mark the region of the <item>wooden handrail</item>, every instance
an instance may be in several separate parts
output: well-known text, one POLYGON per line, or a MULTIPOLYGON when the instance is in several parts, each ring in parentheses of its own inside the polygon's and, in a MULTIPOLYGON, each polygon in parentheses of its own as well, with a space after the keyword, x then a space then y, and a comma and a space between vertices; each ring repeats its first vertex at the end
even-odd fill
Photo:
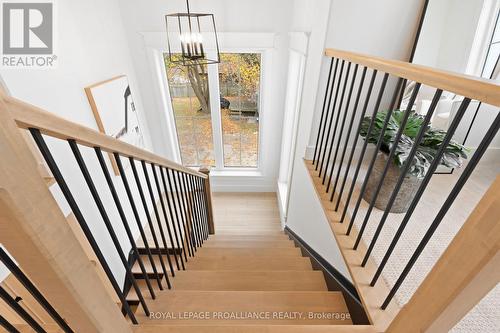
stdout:
POLYGON ((153 163, 175 170, 207 179, 207 175, 176 163, 150 152, 101 133, 92 129, 67 120, 37 107, 21 101, 12 97, 6 97, 4 99, 18 127, 23 129, 36 128, 43 134, 64 140, 72 139, 81 145, 93 148, 97 146, 103 150, 111 153, 116 152, 124 156, 146 161, 153 163))
POLYGON ((12 254, 23 271, 57 311, 76 332, 131 332, 128 323, 124 318, 119 309, 109 296, 103 284, 72 231, 56 201, 38 170, 38 163, 16 125, 0 91, 0 154, 2 158, 0 165, 0 241, 7 251, 12 254))
POLYGON ((357 64, 388 73, 401 78, 414 81, 462 96, 477 100, 485 103, 500 107, 500 86, 491 80, 450 72, 396 60, 390 60, 378 57, 334 49, 325 49, 325 55, 329 57, 333 57, 348 61, 357 64))

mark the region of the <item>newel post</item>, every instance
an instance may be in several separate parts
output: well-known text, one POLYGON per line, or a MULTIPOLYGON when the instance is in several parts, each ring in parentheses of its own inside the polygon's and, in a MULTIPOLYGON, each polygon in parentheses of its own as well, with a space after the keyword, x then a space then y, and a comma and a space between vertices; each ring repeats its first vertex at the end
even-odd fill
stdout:
POLYGON ((212 195, 210 185, 210 167, 204 166, 200 168, 199 172, 200 172, 207 175, 207 178, 205 179, 204 180, 206 192, 205 192, 207 204, 207 212, 208 224, 209 234, 215 234, 215 230, 213 213, 212 202, 212 195))

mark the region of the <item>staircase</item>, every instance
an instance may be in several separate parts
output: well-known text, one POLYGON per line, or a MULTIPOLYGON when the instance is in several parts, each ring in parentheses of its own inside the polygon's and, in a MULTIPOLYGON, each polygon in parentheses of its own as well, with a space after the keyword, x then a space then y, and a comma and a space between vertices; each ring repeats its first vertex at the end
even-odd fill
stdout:
MULTIPOLYGON (((436 215, 391 289, 381 277, 395 248, 413 212, 406 212, 379 265, 370 256, 390 210, 381 220, 370 219, 376 196, 372 198, 362 223, 358 213, 380 144, 380 139, 366 171, 361 169, 368 142, 364 142, 357 161, 353 158, 358 146, 348 139, 358 140, 364 116, 370 101, 376 101, 375 114, 378 110, 389 79, 397 79, 398 93, 407 79, 436 89, 432 105, 425 118, 428 124, 443 90, 465 97, 445 138, 449 142, 472 100, 500 107, 500 87, 494 83, 391 60, 328 49, 325 55, 332 57, 328 82, 313 161, 304 161, 311 180, 362 304, 356 301, 366 314, 370 325, 359 325, 357 309, 343 291, 333 290, 331 276, 312 269, 322 263, 301 240, 304 252, 281 229, 275 194, 211 193, 209 170, 193 170, 154 154, 57 116, 0 92, 0 261, 46 313, 42 316, 22 306, 31 298, 21 298, 0 284, 0 326, 8 332, 134 332, 138 333, 211 332, 235 333, 256 332, 274 333, 287 332, 447 332, 498 283, 498 252, 500 241, 499 207, 500 175, 492 184, 407 304, 400 308, 393 298, 429 242, 500 128, 500 114, 496 116, 436 215), (360 116, 352 114, 347 130, 343 131, 350 108, 342 108, 344 92, 336 104, 340 85, 346 88, 349 69, 362 70, 357 94, 348 93, 347 104, 356 94, 354 112, 363 105, 360 116), (377 230, 367 247, 363 234, 375 221, 377 230), (118 279, 114 270, 120 263, 126 274, 118 279), (59 201, 64 199, 72 212, 65 215, 59 201), (60 189, 57 199, 51 191, 56 184, 60 189), (100 231, 88 228, 102 222, 100 231), (117 255, 113 261, 102 253, 117 255), (366 98, 359 99, 367 84, 366 98), (309 253, 315 260, 304 257, 301 253, 309 253), (386 74, 376 81, 378 71, 386 74), (104 247, 100 236, 108 237, 104 247), (140 230, 140 240, 132 231, 140 230), (346 62, 347 75, 341 75, 346 62), (74 177, 80 177, 80 183, 73 182, 74 177), (62 145, 68 145, 63 156, 62 145)), ((411 203, 416 206, 434 174, 441 158, 435 158, 411 203)), ((427 127, 422 125, 417 140, 422 141, 427 127)), ((352 74, 350 92, 359 76, 352 74)), ((383 184, 384 174, 378 182, 378 192, 383 184)), ((384 129, 390 119, 385 116, 384 129)), ((445 145, 437 152, 442 156, 445 145)), ((390 149, 395 154, 397 144, 390 149)))
MULTIPOLYGON (((155 300, 147 299, 151 313, 150 318, 139 310, 136 315, 140 325, 136 327, 136 332, 287 332, 291 329, 302 332, 331 332, 328 325, 348 325, 352 324, 342 293, 338 291, 328 291, 322 271, 313 270, 310 259, 302 256, 301 251, 287 235, 281 230, 275 194, 228 194, 220 193, 213 196, 216 234, 211 236, 186 263, 186 270, 177 270, 174 277, 169 276, 172 283, 172 290, 157 291, 155 300)), ((147 295, 147 288, 139 266, 135 263, 132 270, 143 292, 147 295)), ((130 304, 137 304, 139 300, 133 289, 126 296, 130 304)), ((153 275, 152 267, 148 265, 148 275, 153 275)), ((148 262, 144 254, 143 262, 148 262)))

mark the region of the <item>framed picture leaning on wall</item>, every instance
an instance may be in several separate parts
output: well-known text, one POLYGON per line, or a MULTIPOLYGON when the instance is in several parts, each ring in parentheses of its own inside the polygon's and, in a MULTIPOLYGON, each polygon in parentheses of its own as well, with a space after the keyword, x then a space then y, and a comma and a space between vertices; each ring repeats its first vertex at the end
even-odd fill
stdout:
MULTIPOLYGON (((105 81, 99 82, 85 88, 85 91, 95 118, 98 128, 100 132, 141 148, 144 148, 144 138, 139 123, 137 111, 133 100, 133 96, 128 81, 127 76, 121 75, 105 81)), ((120 174, 114 157, 110 155, 111 164, 116 175, 120 174)))

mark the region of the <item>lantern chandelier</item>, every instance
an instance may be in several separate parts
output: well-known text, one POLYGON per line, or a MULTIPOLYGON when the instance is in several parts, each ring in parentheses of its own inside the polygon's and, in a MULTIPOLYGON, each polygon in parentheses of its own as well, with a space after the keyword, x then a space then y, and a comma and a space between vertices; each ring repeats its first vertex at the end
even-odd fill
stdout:
POLYGON ((185 66, 202 65, 220 63, 220 58, 218 40, 216 29, 214 16, 213 14, 193 13, 190 12, 189 0, 186 0, 187 13, 175 13, 165 15, 169 62, 181 64, 185 66), (207 50, 216 52, 216 59, 209 59, 207 56, 207 50))

